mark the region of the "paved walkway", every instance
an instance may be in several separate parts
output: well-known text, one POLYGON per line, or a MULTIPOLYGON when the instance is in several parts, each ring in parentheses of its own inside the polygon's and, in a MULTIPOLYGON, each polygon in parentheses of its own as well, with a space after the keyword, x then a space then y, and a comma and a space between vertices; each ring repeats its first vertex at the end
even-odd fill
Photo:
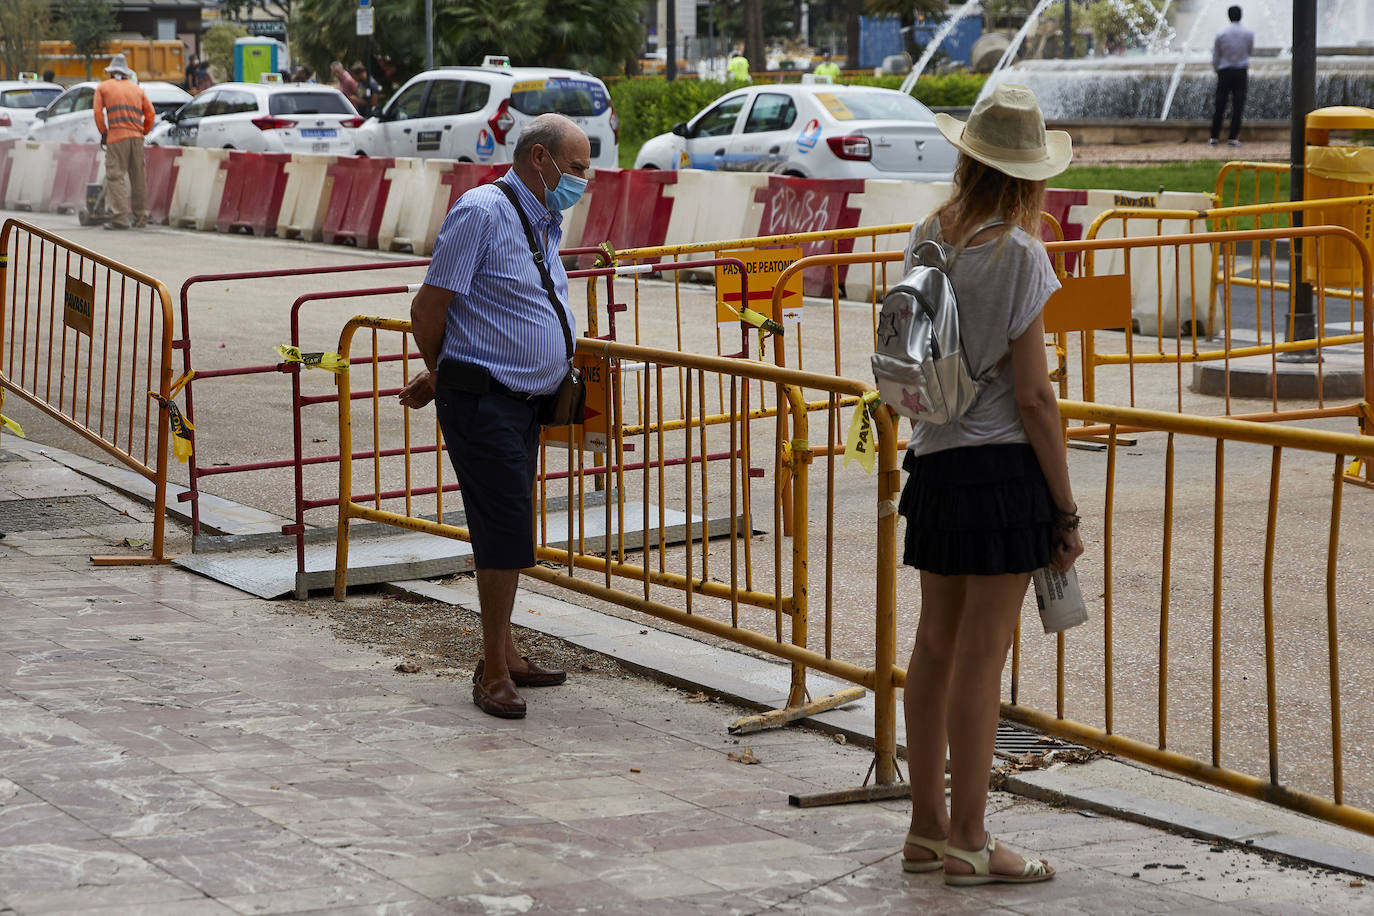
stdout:
POLYGON ((530 693, 531 715, 518 723, 491 719, 470 705, 466 671, 440 677, 401 674, 381 651, 337 640, 324 625, 179 569, 92 567, 86 557, 126 537, 147 537, 147 511, 44 457, 35 445, 6 437, 0 456, 0 508, 41 508, 38 499, 63 499, 9 523, 0 556, 0 913, 198 913, 882 913, 895 912, 1102 913, 1369 912, 1374 900, 1347 875, 1287 864, 1246 851, 1000 793, 992 795, 990 826, 1010 843, 1052 859, 1061 875, 1043 886, 947 890, 936 876, 902 874, 897 858, 906 812, 902 802, 815 809, 789 808, 787 795, 856 784, 869 754, 805 730, 787 730, 745 738, 758 765, 730 760, 746 746, 724 732, 736 712, 638 677, 577 672, 566 687, 530 693))

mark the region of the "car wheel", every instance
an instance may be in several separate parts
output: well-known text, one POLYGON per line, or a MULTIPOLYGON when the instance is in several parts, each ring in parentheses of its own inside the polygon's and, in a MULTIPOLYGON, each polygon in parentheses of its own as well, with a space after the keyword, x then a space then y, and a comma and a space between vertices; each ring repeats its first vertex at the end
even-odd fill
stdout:
POLYGON ((368 155, 365 151, 358 150, 353 154, 357 157, 364 158, 368 158, 368 155))
POLYGON ((223 149, 228 150, 233 150, 236 148, 231 145, 227 144, 223 147, 223 149))
POLYGON ((464 163, 471 163, 474 161, 467 157, 460 157, 457 162, 464 163))
POLYGON ((659 170, 659 167, 657 165, 650 163, 646 163, 639 168, 647 170, 659 170))
POLYGON ((806 176, 799 172, 795 170, 787 170, 782 174, 786 177, 805 178, 806 176))

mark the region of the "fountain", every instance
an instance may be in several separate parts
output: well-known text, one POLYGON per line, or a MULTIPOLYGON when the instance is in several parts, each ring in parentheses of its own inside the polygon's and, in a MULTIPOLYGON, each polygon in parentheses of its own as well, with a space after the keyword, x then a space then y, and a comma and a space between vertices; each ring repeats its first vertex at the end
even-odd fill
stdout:
MULTIPOLYGON (((1068 60, 1029 60, 1009 63, 1048 3, 1041 0, 986 83, 982 95, 1001 81, 1024 83, 1035 91, 1047 119, 1062 121, 1210 121, 1216 80, 1211 65, 1212 36, 1227 23, 1226 10, 1235 1, 1245 9, 1244 24, 1256 33, 1256 53, 1251 59, 1245 114, 1247 121, 1288 121, 1291 115, 1291 7, 1268 0, 1177 0, 1169 7, 1177 13, 1173 28, 1154 22, 1154 35, 1146 35, 1152 23, 1132 21, 1132 34, 1143 47, 1124 54, 1068 60), (1180 33, 1187 35, 1180 45, 1173 41, 1180 33)), ((1350 105, 1374 108, 1374 0, 1318 0, 1318 41, 1317 106, 1350 105)))
POLYGON ((954 14, 947 19, 935 34, 903 82, 900 91, 906 94, 910 93, 917 80, 944 41, 962 19, 973 13, 981 11, 981 0, 968 0, 954 14))

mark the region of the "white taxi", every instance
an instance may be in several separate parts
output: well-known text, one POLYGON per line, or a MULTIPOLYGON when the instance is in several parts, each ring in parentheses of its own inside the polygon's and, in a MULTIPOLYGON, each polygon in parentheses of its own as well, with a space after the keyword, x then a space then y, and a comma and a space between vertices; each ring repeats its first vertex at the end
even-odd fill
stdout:
POLYGON ((798 84, 766 84, 746 87, 727 93, 689 121, 676 124, 672 132, 649 139, 638 153, 634 168, 763 171, 808 178, 851 178, 950 181, 958 153, 935 126, 933 112, 910 96, 894 90, 811 81, 798 84))
POLYGON ((40 81, 35 75, 22 73, 19 80, 0 80, 0 140, 25 139, 28 127, 39 111, 45 108, 63 92, 63 87, 55 83, 40 81))
POLYGON ((421 73, 406 82, 377 115, 368 119, 353 136, 359 155, 453 159, 464 162, 509 163, 521 129, 534 117, 551 111, 568 116, 589 135, 593 167, 613 168, 618 166, 618 119, 604 83, 588 73, 570 70, 508 66, 505 58, 487 58, 481 66, 445 67, 421 73))
MULTIPOLYGON (((35 119, 29 123, 26 139, 39 141, 80 143, 100 143, 100 136, 93 117, 93 100, 98 81, 85 81, 74 85, 35 115, 35 119)), ((172 111, 191 99, 191 95, 179 87, 165 82, 152 81, 138 83, 147 95, 157 116, 172 111)))
POLYGON ((353 132, 363 121, 349 101, 337 88, 315 84, 249 83, 224 83, 215 85, 163 118, 167 126, 157 126, 146 141, 151 145, 175 145, 230 149, 261 153, 317 153, 352 156, 354 148, 353 132))

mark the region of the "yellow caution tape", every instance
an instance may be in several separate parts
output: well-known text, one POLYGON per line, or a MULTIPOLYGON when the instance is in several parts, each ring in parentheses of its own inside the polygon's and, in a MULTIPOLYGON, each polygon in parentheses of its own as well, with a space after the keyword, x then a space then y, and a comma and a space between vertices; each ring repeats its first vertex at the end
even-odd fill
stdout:
POLYGON ((843 466, 847 466, 851 459, 857 460, 867 473, 872 473, 876 454, 876 448, 872 433, 872 426, 869 412, 878 401, 878 391, 864 393, 855 409, 848 435, 843 466))
POLYGON ((178 396, 181 391, 194 377, 196 373, 194 369, 189 369, 173 383, 170 388, 170 397, 174 398, 178 396))
POLYGON ((347 373, 349 365, 348 358, 332 352, 313 352, 303 353, 298 347, 290 346, 279 346, 274 349, 287 363, 298 363, 303 365, 307 368, 320 368, 338 374, 347 373))
POLYGON ((782 336, 785 332, 784 326, 778 322, 746 307, 741 309, 737 312, 741 320, 766 332, 782 336))
MULTIPOLYGON (((27 438, 19 424, 15 421, 0 414, 0 428, 7 429, 22 438, 27 438)), ((3 409, 3 405, 5 397, 5 392, 3 388, 0 388, 0 409, 3 409)))
POLYGON ((192 424, 184 418, 175 402, 169 399, 165 399, 153 392, 149 392, 150 396, 159 403, 162 408, 168 410, 172 439, 173 453, 180 463, 186 463, 193 452, 193 443, 190 431, 194 428, 192 424))
POLYGON ((614 248, 609 241, 605 241, 596 246, 599 250, 594 263, 594 268, 605 268, 618 266, 619 261, 614 248))

